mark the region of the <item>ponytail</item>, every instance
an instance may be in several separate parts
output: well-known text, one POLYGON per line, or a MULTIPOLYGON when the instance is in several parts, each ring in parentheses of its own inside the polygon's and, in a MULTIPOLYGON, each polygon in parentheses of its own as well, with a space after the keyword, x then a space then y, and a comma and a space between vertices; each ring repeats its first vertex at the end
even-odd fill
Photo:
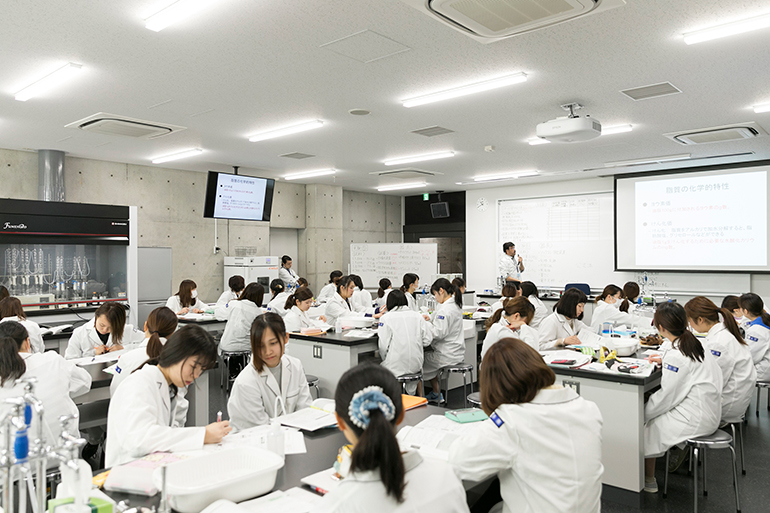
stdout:
POLYGON ((615 294, 621 293, 621 296, 623 291, 615 285, 611 284, 605 287, 600 295, 594 300, 597 304, 600 300, 602 301, 606 299, 607 297, 617 295, 615 294))
POLYGON ((383 298, 385 295, 385 291, 392 286, 392 284, 390 280, 386 278, 384 278, 379 281, 379 288, 377 292, 378 299, 379 298, 383 298))
POLYGON ((619 308, 623 312, 629 312, 630 302, 633 301, 639 295, 640 291, 638 284, 635 282, 627 282, 623 287, 623 301, 619 308))
POLYGON ((23 376, 26 371, 26 366, 25 362, 19 353, 23 344, 29 337, 27 330, 23 325, 15 321, 8 321, 0 324, 0 386, 4 386, 8 382, 12 383, 23 376))
POLYGON ((402 280, 402 285, 399 289, 406 294, 409 288, 413 283, 417 283, 419 279, 419 275, 412 273, 405 273, 402 280))
POLYGON ((740 329, 731 311, 724 308, 720 308, 719 311, 722 315, 724 324, 730 333, 737 339, 739 343, 743 345, 747 345, 740 331, 740 329))
POLYGON ((535 309, 531 302, 525 296, 518 296, 516 297, 503 299, 503 308, 498 309, 493 315, 492 317, 485 322, 485 327, 488 331, 491 327, 491 326, 500 321, 502 315, 509 317, 518 313, 521 319, 525 321, 526 325, 530 323, 534 317, 535 309))
POLYGON ((764 305, 763 301, 759 295, 752 293, 747 293, 740 296, 739 301, 739 307, 746 311, 750 315, 753 317, 760 317, 765 326, 770 327, 770 316, 764 309, 764 305))
POLYGON ((155 308, 149 315, 145 323, 145 329, 151 333, 146 349, 147 354, 151 359, 159 357, 163 344, 160 338, 167 338, 173 334, 178 325, 178 319, 175 313, 170 309, 166 307, 155 308))
POLYGON ((703 296, 697 296, 687 302, 684 307, 687 318, 694 320, 701 318, 715 324, 720 322, 720 313, 723 322, 728 331, 733 335, 740 344, 747 345, 733 316, 732 312, 724 308, 719 308, 709 299, 703 296))
POLYGON ((657 306, 653 321, 656 330, 662 328, 678 338, 677 343, 678 349, 687 357, 696 362, 702 362, 705 356, 705 351, 700 341, 688 328, 687 315, 684 308, 679 304, 672 302, 668 302, 657 306))
POLYGON ((360 436, 352 454, 351 465, 351 470, 369 470, 375 461, 380 471, 380 478, 386 490, 387 494, 393 496, 399 503, 403 501, 403 497, 405 485, 405 470, 400 447, 393 431, 393 427, 380 410, 371 410, 369 414, 369 424, 360 436))
POLYGON ((462 294, 458 288, 454 286, 451 282, 445 278, 440 278, 434 282, 430 289, 431 293, 436 294, 441 288, 447 293, 454 296, 454 300, 457 306, 462 309, 463 303, 462 294))
POLYGON ((301 302, 313 298, 313 293, 308 287, 302 287, 297 289, 293 294, 288 297, 284 305, 284 310, 290 310, 297 302, 301 302))
POLYGON ((679 337, 678 342, 678 347, 682 353, 693 361, 702 362, 706 353, 699 339, 689 330, 685 330, 679 337))
POLYGON ((492 326, 500 321, 504 308, 498 308, 490 318, 488 318, 484 325, 486 331, 488 331, 492 326))

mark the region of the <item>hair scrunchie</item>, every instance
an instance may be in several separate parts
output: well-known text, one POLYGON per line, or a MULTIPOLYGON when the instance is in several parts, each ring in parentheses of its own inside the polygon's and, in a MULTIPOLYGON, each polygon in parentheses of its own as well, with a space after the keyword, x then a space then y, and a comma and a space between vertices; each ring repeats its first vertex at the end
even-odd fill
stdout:
POLYGON ((388 421, 392 421, 395 417, 395 407, 393 402, 383 391, 381 387, 372 385, 365 388, 354 394, 351 400, 348 411, 351 422, 360 429, 366 429, 370 422, 370 411, 376 410, 380 410, 388 421))

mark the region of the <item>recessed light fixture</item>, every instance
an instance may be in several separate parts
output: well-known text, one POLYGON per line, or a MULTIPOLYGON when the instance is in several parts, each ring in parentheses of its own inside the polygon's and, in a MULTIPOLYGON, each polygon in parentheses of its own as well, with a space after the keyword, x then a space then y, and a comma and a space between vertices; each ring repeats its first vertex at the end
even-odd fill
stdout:
POLYGON ((419 162, 445 158, 452 157, 456 154, 452 151, 443 152, 428 154, 392 159, 384 161, 384 165, 389 166, 411 163, 419 162))
POLYGON ((602 136, 606 135, 610 135, 627 132, 631 132, 633 130, 633 126, 629 124, 622 125, 607 127, 602 127, 601 132, 602 136))
POLYGON ((322 169, 318 170, 301 172, 289 174, 284 176, 284 180, 294 180, 301 179, 318 177, 322 176, 333 175, 336 173, 336 169, 322 169))
POLYGON ((82 65, 70 62, 64 66, 56 70, 22 89, 15 94, 15 99, 19 101, 26 101, 31 98, 42 94, 55 87, 72 76, 76 74, 82 69, 82 65))
POLYGON ((535 137, 528 140, 529 145, 537 145, 548 144, 552 141, 538 137, 535 137))
POLYGON ((167 162, 186 158, 194 156, 201 154, 205 150, 198 148, 191 149, 185 150, 184 151, 168 155, 159 157, 152 159, 152 164, 158 164, 167 162))
POLYGON ((770 27, 770 13, 727 23, 683 34, 685 43, 689 45, 720 38, 770 27))
POLYGON ((754 106, 753 108, 755 113, 763 113, 770 112, 770 103, 766 103, 768 104, 763 104, 754 106))
POLYGON ((533 176, 538 176, 538 170, 530 170, 528 171, 519 171, 486 175, 476 176, 473 178, 474 182, 492 181, 501 180, 514 179, 533 176))
POLYGON ((673 161, 686 160, 691 158, 691 154, 678 154, 676 155, 661 156, 619 161, 607 162, 603 165, 606 167, 618 167, 634 165, 659 163, 673 161))
POLYGON ((403 106, 409 108, 421 105, 445 100, 503 87, 527 81, 527 75, 522 72, 513 74, 484 81, 466 85, 413 98, 407 99, 402 101, 403 106))
POLYGON ((214 0, 178 0, 145 19, 145 27, 150 30, 158 32, 172 24, 179 22, 196 13, 210 4, 214 3, 214 0))
POLYGON ((394 190, 410 189, 424 187, 428 184, 424 182, 420 183, 411 183, 395 185, 377 187, 378 192, 396 191, 394 190))
POLYGON ((303 123, 269 131, 262 132, 248 137, 250 142, 256 142, 271 139, 322 127, 325 123, 320 120, 315 120, 303 123))

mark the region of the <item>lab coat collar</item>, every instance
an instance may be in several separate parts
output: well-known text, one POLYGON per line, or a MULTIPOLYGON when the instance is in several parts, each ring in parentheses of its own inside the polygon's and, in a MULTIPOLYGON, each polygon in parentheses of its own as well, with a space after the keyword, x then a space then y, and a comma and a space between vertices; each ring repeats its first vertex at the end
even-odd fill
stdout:
POLYGON ((747 326, 751 326, 758 325, 763 327, 767 329, 770 329, 763 321, 761 316, 759 317, 758 317, 753 321, 747 323, 747 326))
MULTIPOLYGON (((353 472, 345 479, 363 482, 376 482, 381 480, 379 468, 374 470, 353 472)), ((405 451, 402 455, 405 473, 407 473, 414 469, 422 463, 423 459, 418 451, 405 451)))
POLYGON ((171 409, 170 389, 165 377, 157 365, 146 365, 140 370, 143 372, 149 373, 154 381, 166 409, 170 417, 171 409))
POLYGON ((338 294, 340 293, 335 291, 334 295, 334 299, 339 302, 345 305, 351 310, 350 306, 349 301, 350 300, 342 298, 340 294, 338 294))
POLYGON ((107 347, 114 345, 113 335, 112 331, 109 335, 107 343, 103 343, 101 339, 97 333, 95 326, 95 318, 84 325, 88 333, 88 339, 93 343, 93 347, 96 347, 98 345, 103 345, 107 347))
POLYGON ((263 369, 258 375, 264 380, 265 384, 276 396, 280 396, 285 404, 286 400, 286 392, 289 386, 290 372, 288 368, 289 364, 288 360, 285 355, 281 357, 281 363, 282 368, 281 373, 281 384, 280 388, 274 376, 265 363, 263 369))
POLYGON ((531 403, 536 404, 541 404, 546 405, 564 403, 577 399, 579 396, 573 389, 564 387, 549 389, 547 388, 541 389, 531 403))
POLYGON ((727 329, 723 323, 719 322, 714 325, 707 333, 707 337, 713 337, 715 336, 722 331, 723 331, 727 329))

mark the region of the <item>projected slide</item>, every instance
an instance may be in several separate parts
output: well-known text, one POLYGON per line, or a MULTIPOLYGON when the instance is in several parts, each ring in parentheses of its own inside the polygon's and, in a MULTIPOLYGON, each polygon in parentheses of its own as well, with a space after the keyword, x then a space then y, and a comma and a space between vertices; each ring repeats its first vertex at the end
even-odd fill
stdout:
POLYGON ((704 176, 685 176, 639 181, 634 184, 635 262, 636 266, 715 266, 767 266, 767 171, 715 174, 704 176))
POLYGON ((250 219, 259 220, 263 218, 265 196, 267 185, 267 179, 225 174, 219 174, 216 190, 214 217, 221 218, 250 219))

